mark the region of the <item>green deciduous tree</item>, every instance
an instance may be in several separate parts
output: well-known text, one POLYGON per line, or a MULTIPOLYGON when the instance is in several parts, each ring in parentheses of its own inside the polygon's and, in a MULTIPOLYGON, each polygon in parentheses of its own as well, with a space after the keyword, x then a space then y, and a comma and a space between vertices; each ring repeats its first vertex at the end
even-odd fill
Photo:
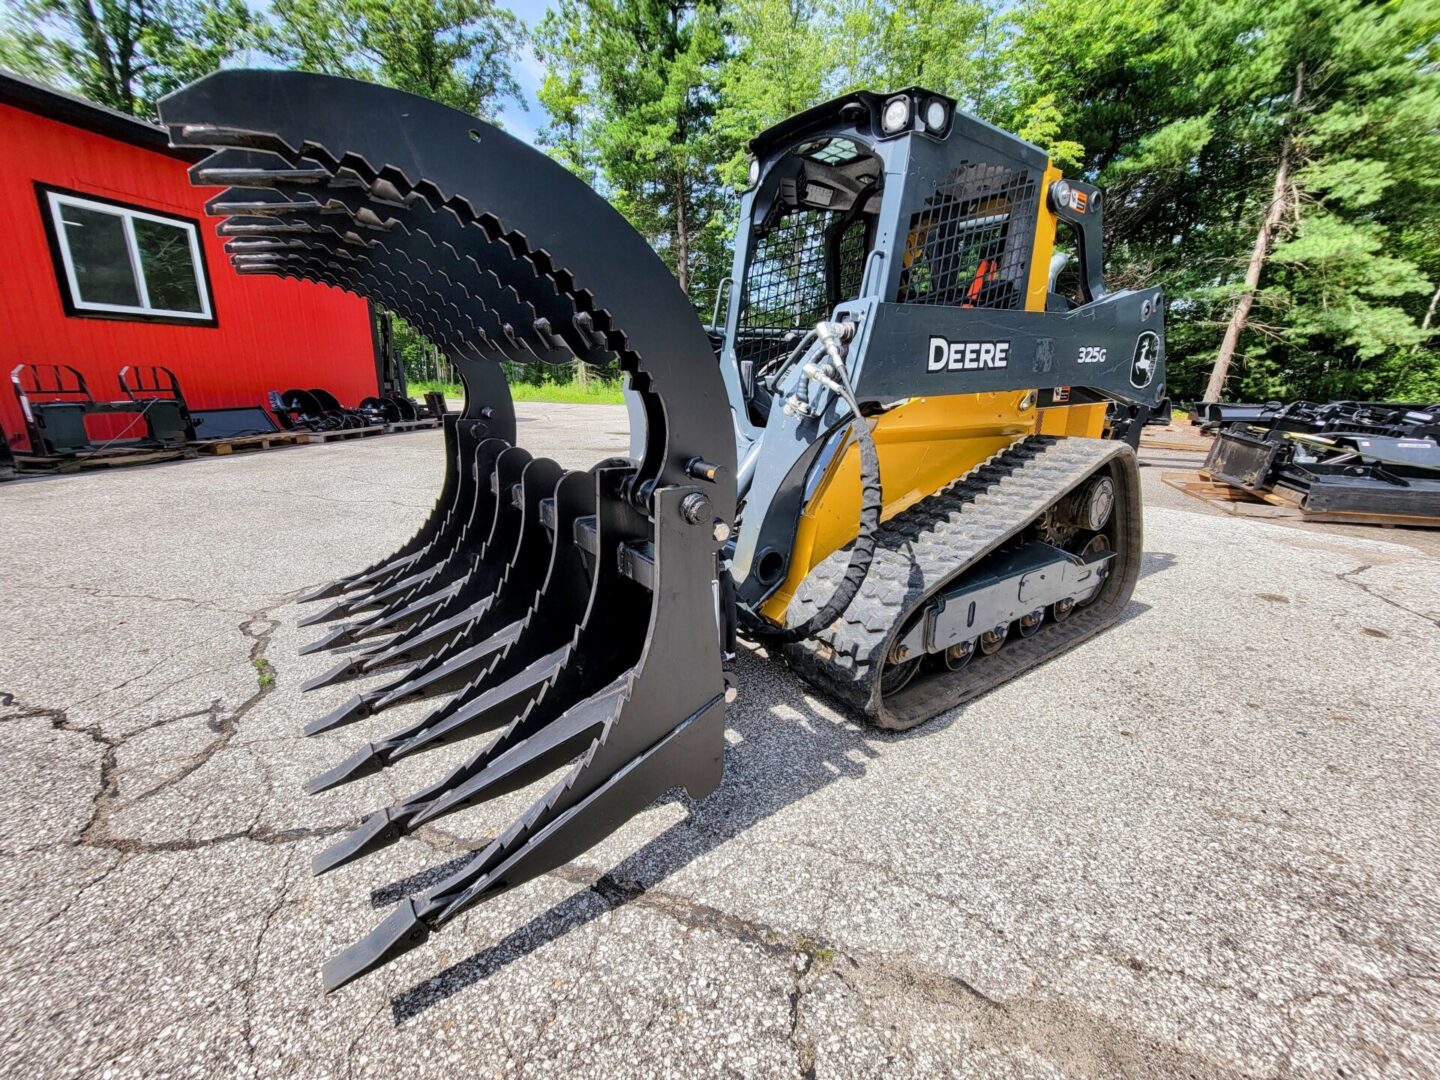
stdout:
POLYGON ((728 268, 724 239, 729 196, 721 181, 720 169, 734 153, 716 124, 721 78, 729 47, 717 0, 690 2, 655 0, 579 0, 561 10, 565 18, 547 21, 538 38, 538 50, 548 61, 555 76, 547 91, 554 121, 542 135, 558 156, 573 168, 594 167, 601 189, 663 256, 687 294, 710 293, 728 268))
POLYGON ((723 163, 722 176, 727 183, 737 188, 745 182, 748 166, 747 141, 770 126, 825 99, 834 80, 840 57, 838 27, 832 13, 812 0, 737 0, 727 9, 732 50, 720 74, 719 106, 716 112, 716 129, 724 146, 730 148, 730 157, 723 163))
POLYGON ((157 99, 166 93, 219 67, 247 46, 253 18, 242 0, 18 0, 0 21, 0 66, 33 76, 132 116, 153 116, 157 99))
POLYGON ((1201 396, 1212 369, 1229 367, 1225 397, 1315 397, 1436 394, 1436 349, 1424 313, 1440 279, 1440 224, 1434 190, 1437 137, 1436 65, 1437 6, 1434 0, 1374 3, 1357 0, 1183 0, 1179 4, 1137 0, 1097 6, 1076 0, 1032 0, 1018 8, 1010 71, 1020 128, 1023 112, 1050 97, 1052 137, 1079 145, 1079 169, 1106 188, 1109 275, 1121 285, 1162 284, 1168 293, 1171 388, 1186 398, 1201 396))
POLYGON ((988 119, 1003 111, 1010 94, 1002 73, 1010 28, 1000 3, 987 0, 835 0, 840 63, 836 83, 838 90, 865 89, 884 91, 917 85, 955 97, 963 108, 988 119))
POLYGON ((512 70, 524 37, 521 25, 512 13, 488 0, 275 0, 258 38, 266 52, 285 67, 342 75, 378 82, 437 100, 473 115, 492 119, 505 100, 521 98, 512 70))

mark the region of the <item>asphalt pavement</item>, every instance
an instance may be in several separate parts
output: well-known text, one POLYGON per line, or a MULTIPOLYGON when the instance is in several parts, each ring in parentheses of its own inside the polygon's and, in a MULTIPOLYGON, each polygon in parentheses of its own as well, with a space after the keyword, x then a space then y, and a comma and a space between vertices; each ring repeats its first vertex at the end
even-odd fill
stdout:
MULTIPOLYGON (((1116 628, 977 701, 901 736, 857 725, 763 654, 741 656, 742 695, 728 712, 725 782, 710 799, 661 801, 577 861, 474 910, 391 966, 326 996, 320 964, 520 813, 538 787, 450 818, 379 854, 315 880, 308 860, 367 811, 410 793, 436 774, 434 754, 313 798, 300 785, 353 749, 421 715, 418 703, 315 739, 299 732, 354 688, 299 689, 334 658, 296 653, 318 630, 298 627, 298 594, 384 555, 409 536, 433 502, 443 469, 436 431, 0 484, 0 1073, 6 1076, 807 1077, 898 1076, 1434 1076, 1440 1058, 1440 827, 1437 775, 1440 550, 1430 532, 1309 526, 1221 513, 1161 483, 1185 457, 1146 452, 1146 559, 1132 605, 1116 628)), ((580 468, 627 446, 623 408, 522 404, 520 439, 580 468)))

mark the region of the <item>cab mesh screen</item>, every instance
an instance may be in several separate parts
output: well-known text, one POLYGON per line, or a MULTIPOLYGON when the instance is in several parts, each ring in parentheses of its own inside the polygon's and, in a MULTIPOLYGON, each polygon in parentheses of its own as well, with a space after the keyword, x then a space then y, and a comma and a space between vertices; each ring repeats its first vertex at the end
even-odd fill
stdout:
POLYGON ((1040 187, 1032 173, 1002 165, 962 162, 925 202, 925 208, 910 217, 898 296, 899 302, 998 309, 1019 309, 1024 304, 1040 187))
POLYGON ((736 347, 738 358, 762 368, 791 351, 801 335, 830 314, 834 304, 858 295, 866 253, 866 222, 863 216, 852 221, 838 236, 833 233, 839 214, 805 208, 788 213, 758 239, 746 274, 736 347))

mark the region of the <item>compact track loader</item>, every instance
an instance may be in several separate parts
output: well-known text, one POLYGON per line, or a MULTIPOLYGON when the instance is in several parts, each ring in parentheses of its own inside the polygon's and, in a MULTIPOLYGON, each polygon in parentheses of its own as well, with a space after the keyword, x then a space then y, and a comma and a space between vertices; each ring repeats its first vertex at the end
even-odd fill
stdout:
POLYGON ((851 94, 799 114, 755 138, 723 326, 706 329, 661 260, 613 208, 563 168, 503 132, 443 106, 382 87, 287 71, 222 71, 168 97, 161 108, 174 145, 212 150, 192 171, 196 184, 225 188, 209 203, 238 272, 303 278, 355 292, 404 317, 446 353, 466 383, 465 411, 444 421, 447 474, 433 513, 399 551, 309 597, 327 604, 304 621, 329 628, 310 650, 348 648, 312 686, 366 679, 352 698, 306 730, 326 733, 402 702, 422 701, 417 718, 310 781, 312 792, 350 782, 422 752, 436 759, 433 784, 371 814, 314 860, 317 873, 354 862, 427 823, 569 768, 532 808, 449 877, 402 904, 369 935, 325 965, 332 990, 414 947, 466 909, 570 860, 674 786, 701 798, 719 784, 737 636, 762 644, 822 692, 883 728, 906 729, 1022 673, 1112 624, 1132 593, 1140 557, 1140 499, 1133 450, 1104 434, 1109 404, 1144 411, 1164 396, 1164 324, 1159 290, 1108 292, 1102 279, 1101 192, 1062 177, 1041 151, 958 110, 951 99, 921 90, 851 94), (629 381, 633 453, 573 472, 521 449, 501 360, 618 363, 629 381), (1076 256, 1071 273, 1053 251, 1060 225, 1076 256))

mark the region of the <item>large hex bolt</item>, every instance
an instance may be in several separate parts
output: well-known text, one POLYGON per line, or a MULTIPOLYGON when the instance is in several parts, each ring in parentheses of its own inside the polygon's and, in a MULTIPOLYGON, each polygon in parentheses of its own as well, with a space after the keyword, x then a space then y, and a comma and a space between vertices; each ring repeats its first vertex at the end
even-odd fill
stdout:
POLYGON ((711 516, 711 501, 705 494, 698 492, 693 492, 683 498, 680 505, 681 514, 689 524, 698 525, 709 520, 711 516))

